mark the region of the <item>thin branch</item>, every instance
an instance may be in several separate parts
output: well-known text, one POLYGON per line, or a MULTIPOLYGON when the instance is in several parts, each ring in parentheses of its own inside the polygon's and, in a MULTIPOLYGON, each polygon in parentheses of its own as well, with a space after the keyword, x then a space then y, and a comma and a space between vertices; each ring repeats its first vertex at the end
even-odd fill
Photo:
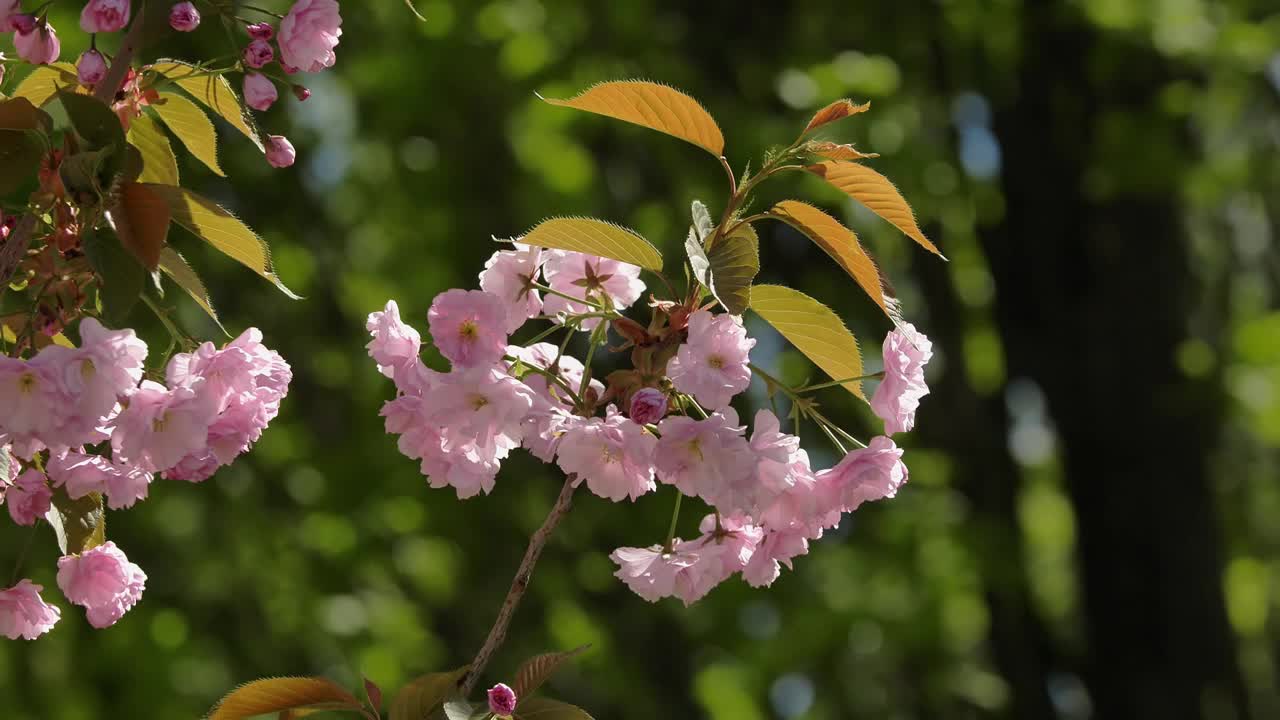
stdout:
POLYGON ((4 293, 12 279, 13 274, 26 254, 38 220, 34 214, 28 212, 18 223, 0 248, 0 297, 4 293))
POLYGON ((135 13, 133 22, 112 62, 111 66, 102 81, 96 86, 94 97, 110 105, 123 82, 135 56, 141 48, 143 31, 145 27, 146 10, 144 1, 135 13))

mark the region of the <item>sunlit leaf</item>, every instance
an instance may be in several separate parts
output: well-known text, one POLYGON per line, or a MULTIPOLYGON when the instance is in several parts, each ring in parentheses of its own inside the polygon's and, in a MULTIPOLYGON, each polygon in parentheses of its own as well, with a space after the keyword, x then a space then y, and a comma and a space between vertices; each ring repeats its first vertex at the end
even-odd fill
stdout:
POLYGON ((0 485, 8 485, 15 479, 12 472, 12 458, 7 447, 0 447, 0 485))
POLYGON ((11 94, 11 97, 24 97, 37 107, 44 106, 61 88, 79 88, 75 65, 68 63, 55 63, 50 65, 42 65, 37 67, 21 81, 11 94))
POLYGON ((635 232, 604 221, 588 218, 553 218, 544 221, 529 231, 521 238, 520 242, 539 247, 566 250, 604 257, 628 263, 652 270, 660 270, 662 266, 661 255, 655 247, 635 232))
POLYGON ((135 305, 145 287, 146 273, 139 261, 123 247, 119 240, 104 229, 96 231, 86 230, 82 237, 82 246, 91 266, 100 280, 99 299, 108 320, 118 323, 124 320, 135 305))
POLYGON ((219 176, 226 176, 219 165, 217 155, 217 136, 213 125, 206 114, 195 103, 175 93, 161 93, 159 102, 150 106, 165 124, 179 139, 192 154, 219 176))
POLYGON ((462 667, 450 672, 429 674, 418 677, 403 687, 392 702, 388 720, 422 720, 458 692, 458 681, 467 673, 468 667, 462 667))
POLYGON ((133 119, 127 135, 128 142, 137 148, 143 158, 143 170, 136 180, 140 182, 145 182, 169 185, 179 185, 180 179, 176 158, 169 140, 156 122, 146 114, 133 119))
MULTIPOLYGON (((843 322, 831 309, 814 299, 794 289, 775 285, 757 285, 752 288, 751 309, 771 325, 800 351, 833 379, 842 380, 863 375, 862 364, 856 339, 843 322)), ((842 386, 859 397, 863 397, 860 382, 847 382, 842 386)))
POLYGON ((208 716, 208 720, 239 720, 265 714, 292 710, 294 716, 301 715, 295 711, 344 710, 359 710, 363 707, 359 700, 346 690, 328 679, 319 677, 288 677, 256 680, 240 686, 222 698, 208 716))
POLYGON ((858 150, 849 144, 842 144, 826 141, 810 141, 803 146, 804 150, 812 154, 826 159, 838 161, 851 161, 879 157, 879 153, 865 153, 858 150))
POLYGON ((697 101, 685 94, 668 86, 647 81, 630 80, 599 83, 573 98, 565 100, 541 98, 550 104, 569 107, 614 118, 656 130, 687 141, 705 149, 718 157, 723 153, 724 138, 715 120, 697 101))
POLYGON ((568 651, 542 654, 529 658, 518 668, 513 688, 517 698, 523 698, 532 694, 538 689, 567 661, 580 654, 591 646, 585 645, 568 651))
POLYGON ((150 68, 172 81, 218 115, 226 120, 241 133, 252 141, 260 150, 264 149, 255 123, 252 116, 244 106, 224 75, 207 75, 204 70, 180 61, 172 60, 160 60, 150 68))
POLYGON ((268 246, 257 234, 227 210, 213 202, 184 188, 152 184, 144 184, 167 202, 171 211, 173 220, 226 255, 239 262, 275 284, 283 292, 294 300, 299 298, 282 283, 274 271, 268 246))
POLYGON ((119 197, 119 204, 112 212, 117 234, 123 246, 148 270, 155 270, 159 265, 161 252, 165 245, 171 214, 167 201, 142 184, 128 183, 122 186, 119 197))
POLYGON ((858 284, 895 324, 901 320, 899 303, 883 280, 880 272, 874 261, 861 245, 855 233, 819 209, 801 201, 786 200, 773 207, 771 213, 810 238, 832 257, 858 284))
POLYGON ((445 720, 481 720, 490 716, 487 706, 477 706, 462 698, 454 698, 443 703, 442 710, 445 720))
POLYGON ((591 715, 581 708, 570 704, 542 697, 534 697, 519 703, 515 716, 516 720, 594 720, 591 715))
POLYGON ((181 288, 186 291, 202 310, 225 332, 205 286, 195 271, 177 251, 170 247, 166 247, 161 250, 159 262, 159 269, 167 275, 181 288))
POLYGON ((824 125, 858 113, 864 112, 869 109, 870 103, 857 105, 848 99, 841 99, 830 104, 817 112, 806 127, 804 133, 806 134, 824 125))
POLYGON ((699 280, 731 314, 740 315, 750 305, 751 284, 759 271, 759 241, 756 233, 750 224, 744 223, 733 229, 729 235, 717 239, 710 249, 703 248, 690 237, 686 245, 695 274, 699 280))
POLYGON ((699 243, 704 242, 715 226, 709 210, 705 204, 698 200, 693 200, 691 207, 691 213, 694 229, 699 243))
POLYGON ((860 202, 877 214, 897 227, 923 247, 942 257, 941 252, 922 232, 909 205, 890 180, 876 171, 860 163, 824 161, 807 167, 808 170, 860 202))
POLYGON ((78 554, 99 546, 105 542, 105 513, 102 495, 97 493, 91 493, 73 501, 64 488, 56 488, 53 493, 50 510, 46 514, 46 519, 53 529, 62 554, 78 554))

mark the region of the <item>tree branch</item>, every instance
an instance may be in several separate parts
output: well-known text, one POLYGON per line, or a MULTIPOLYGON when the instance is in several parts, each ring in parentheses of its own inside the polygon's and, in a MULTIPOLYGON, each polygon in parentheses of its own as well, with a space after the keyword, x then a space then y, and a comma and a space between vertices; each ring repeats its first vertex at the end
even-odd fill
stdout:
POLYGON ((103 103, 111 104, 122 84, 137 52, 141 48, 143 31, 146 25, 146 9, 144 0, 136 10, 132 24, 112 62, 111 66, 102 81, 96 86, 94 96, 103 103))
POLYGON ((0 296, 11 281, 13 275, 26 253, 36 226, 37 218, 34 214, 28 213, 23 216, 0 248, 0 296))
POLYGON ((570 510, 576 475, 569 474, 554 505, 541 526, 534 533, 497 617, 484 643, 472 662, 470 668, 461 685, 463 697, 470 695, 488 663, 505 638, 508 627, 529 584, 534 567, 551 534, 570 510))

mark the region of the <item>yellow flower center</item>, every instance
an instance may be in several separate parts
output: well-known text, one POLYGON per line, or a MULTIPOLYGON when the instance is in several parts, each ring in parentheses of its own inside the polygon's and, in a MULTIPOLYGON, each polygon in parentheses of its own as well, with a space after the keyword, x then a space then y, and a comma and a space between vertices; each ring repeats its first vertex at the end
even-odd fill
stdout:
POLYGON ((34 373, 26 372, 19 376, 18 383, 19 391, 25 394, 28 394, 34 391, 38 385, 38 380, 34 373))
POLYGON ((478 327, 474 320, 466 320, 460 325, 458 330, 459 336, 466 340, 474 340, 478 335, 478 327))
POLYGON ((707 361, 708 365, 713 368, 718 370, 723 368, 725 364, 725 361, 723 357, 717 354, 712 354, 707 361))

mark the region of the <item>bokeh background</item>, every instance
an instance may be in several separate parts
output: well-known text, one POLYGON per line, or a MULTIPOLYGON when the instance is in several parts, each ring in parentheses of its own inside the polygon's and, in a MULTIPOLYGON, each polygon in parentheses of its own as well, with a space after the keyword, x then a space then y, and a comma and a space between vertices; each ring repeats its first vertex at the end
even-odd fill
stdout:
MULTIPOLYGON (((883 155, 873 164, 896 180, 951 263, 943 264, 815 178, 786 177, 765 186, 761 201, 809 197, 854 226, 895 283, 909 318, 936 342, 919 430, 904 438, 912 481, 895 500, 864 507, 765 592, 731 581, 692 608, 643 602, 611 577, 610 550, 661 541, 673 498, 662 492, 618 506, 584 495, 545 553, 510 638, 489 673, 497 681, 530 653, 593 644, 547 691, 608 719, 1280 718, 1280 253, 1280 8, 1265 0, 1122 0, 853 3, 837 0, 784 3, 522 0, 420 2, 423 25, 399 1, 347 2, 337 68, 310 79, 311 100, 283 102, 260 121, 300 147, 295 169, 273 172, 244 140, 223 126, 225 181, 182 158, 185 182, 229 205, 270 240, 282 278, 308 299, 297 303, 182 233, 171 239, 203 272, 230 330, 258 324, 295 367, 295 383, 284 412, 254 452, 201 487, 162 482, 139 508, 110 516, 109 533, 150 575, 144 602, 113 629, 92 632, 73 608, 46 639, 0 644, 0 717, 13 719, 196 718, 234 684, 270 674, 326 674, 355 688, 362 673, 387 687, 469 661, 491 622, 526 543, 558 491, 556 475, 521 453, 506 464, 494 494, 460 503, 450 491, 433 491, 382 430, 377 411, 392 389, 364 355, 364 317, 392 297, 421 328, 432 296, 450 286, 470 287, 494 243, 554 214, 588 214, 628 224, 658 244, 675 267, 693 197, 723 208, 723 172, 703 151, 659 134, 539 103, 533 92, 564 98, 598 80, 643 77, 669 82, 702 100, 721 123, 735 168, 792 139, 815 109, 840 96, 872 101, 872 111, 834 127, 831 136, 883 155)), ((762 225, 763 280, 793 284, 838 309, 861 340, 872 368, 888 323, 821 251, 781 225, 762 225)), ((755 359, 799 383, 817 372, 759 324, 755 359)), ((848 394, 823 394, 829 414, 864 437, 879 426, 848 394)), ((27 561, 28 574, 52 587, 56 549, 44 541, 27 561)), ((55 6, 69 56, 81 50, 71 1, 55 6)), ((214 331, 189 302, 173 298, 187 327, 211 337, 214 331)), ((224 51, 212 26, 194 36, 210 56, 224 51)), ((808 444, 821 464, 834 460, 812 428, 808 444)), ((741 404, 744 413, 765 400, 759 386, 741 404)), ((14 548, 21 536, 4 527, 0 547, 14 548)))

